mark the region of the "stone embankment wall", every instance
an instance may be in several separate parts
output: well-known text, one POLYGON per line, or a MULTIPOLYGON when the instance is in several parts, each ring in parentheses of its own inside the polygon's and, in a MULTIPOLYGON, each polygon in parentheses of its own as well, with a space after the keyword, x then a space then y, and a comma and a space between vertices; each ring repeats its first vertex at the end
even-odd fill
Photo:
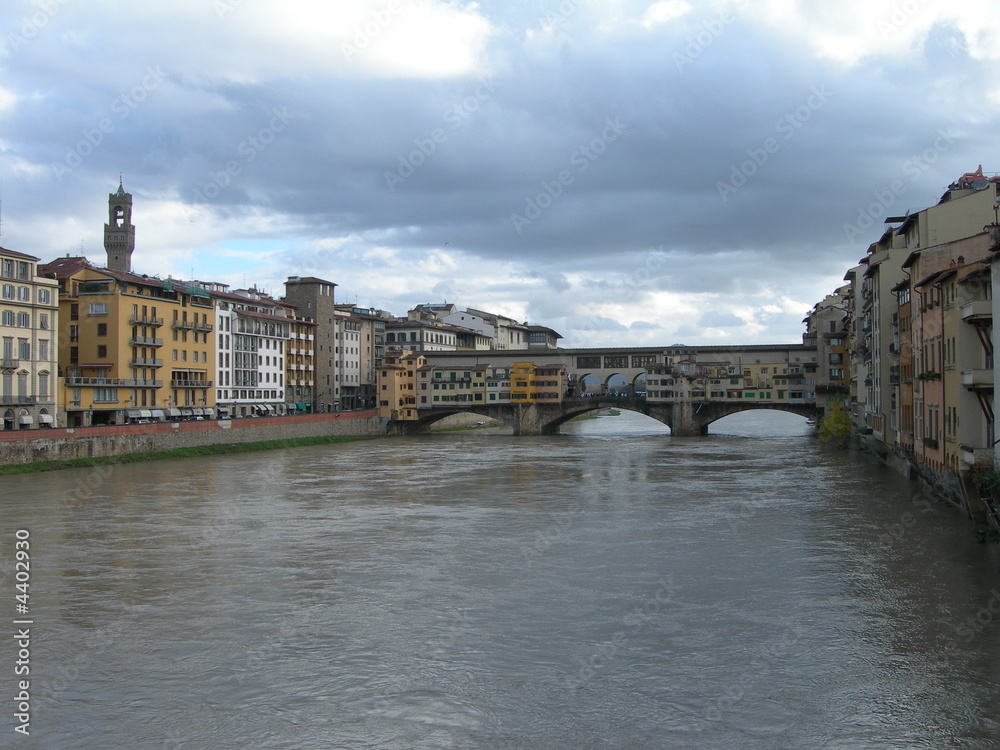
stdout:
POLYGON ((26 431, 0 431, 0 465, 15 464, 162 451, 218 444, 247 443, 329 436, 371 436, 384 434, 375 411, 329 414, 179 422, 78 428, 41 429, 26 431))

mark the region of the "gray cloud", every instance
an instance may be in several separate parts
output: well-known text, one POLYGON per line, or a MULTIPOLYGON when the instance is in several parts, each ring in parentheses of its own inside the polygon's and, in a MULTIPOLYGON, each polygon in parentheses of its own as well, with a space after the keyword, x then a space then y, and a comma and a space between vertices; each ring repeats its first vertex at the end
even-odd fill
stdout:
MULTIPOLYGON (((821 57, 801 39, 758 21, 751 11, 740 12, 686 65, 677 62, 714 16, 708 9, 649 30, 636 23, 595 23, 604 6, 577 3, 548 36, 541 30, 558 4, 501 4, 486 10, 494 26, 481 69, 434 77, 375 76, 336 56, 313 58, 289 45, 274 74, 246 51, 250 42, 281 48, 263 38, 249 2, 220 19, 204 9, 129 15, 135 25, 110 24, 116 6, 98 2, 84 10, 67 5, 29 42, 0 56, 1 81, 15 101, 0 107, 0 169, 5 175, 4 245, 43 257, 84 248, 98 261, 106 198, 121 171, 135 195, 138 236, 197 263, 196 276, 220 272, 211 248, 253 240, 286 244, 266 262, 272 286, 307 263, 335 277, 345 295, 381 300, 396 311, 412 302, 458 294, 454 302, 514 307, 546 325, 591 326, 587 305, 625 299, 634 319, 615 321, 622 336, 639 335, 645 306, 696 293, 752 308, 769 294, 815 302, 881 232, 881 215, 855 237, 845 232, 881 188, 902 179, 901 210, 932 204, 950 181, 983 161, 997 121, 992 61, 971 55, 964 30, 948 23, 933 24, 906 57, 870 58, 851 66, 821 57), (948 147, 921 161, 943 130, 950 134, 948 147), (451 267, 422 266, 432 250, 452 260, 451 267), (318 256, 309 244, 339 241, 346 241, 318 256), (60 226, 52 236, 38 236, 38 226, 60 226), (200 26, 187 23, 191 13, 205 13, 200 26)), ((798 323, 775 316, 761 337, 794 339, 798 323)), ((735 319, 728 308, 698 321, 705 328, 735 319)), ((22 20, 16 5, 0 13, 14 27, 22 20)), ((700 331, 690 327, 674 331, 693 343, 700 331)), ((638 20, 646 5, 623 5, 638 20)))

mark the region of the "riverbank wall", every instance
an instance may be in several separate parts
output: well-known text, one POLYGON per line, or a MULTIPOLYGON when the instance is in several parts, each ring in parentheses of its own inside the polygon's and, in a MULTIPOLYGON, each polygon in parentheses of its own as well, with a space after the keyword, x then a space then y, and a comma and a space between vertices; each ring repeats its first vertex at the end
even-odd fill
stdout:
POLYGON ((867 435, 860 435, 860 446, 863 451, 871 453, 882 462, 908 479, 916 481, 924 492, 961 510, 978 526, 996 519, 996 511, 990 503, 982 497, 970 469, 959 472, 938 470, 921 462, 911 455, 901 454, 895 451, 877 438, 867 435))
POLYGON ((0 433, 0 465, 27 464, 48 461, 66 461, 84 458, 105 458, 128 454, 151 453, 215 445, 277 441, 324 437, 363 437, 383 435, 384 430, 375 410, 341 413, 221 420, 213 420, 75 428, 63 428, 0 433))

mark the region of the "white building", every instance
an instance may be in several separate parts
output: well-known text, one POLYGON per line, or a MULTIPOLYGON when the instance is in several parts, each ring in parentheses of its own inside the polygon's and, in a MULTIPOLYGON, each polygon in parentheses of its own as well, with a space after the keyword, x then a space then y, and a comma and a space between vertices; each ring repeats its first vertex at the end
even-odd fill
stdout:
POLYGON ((58 373, 57 362, 58 282, 37 275, 38 258, 0 247, 0 340, 2 344, 2 359, 0 363, 0 430, 21 430, 55 425, 58 416, 56 379, 58 373))
POLYGON ((220 418, 279 415, 286 413, 285 376, 285 360, 292 322, 286 315, 284 307, 275 300, 253 289, 229 292, 224 284, 206 284, 216 301, 217 330, 216 377, 216 402, 220 418))

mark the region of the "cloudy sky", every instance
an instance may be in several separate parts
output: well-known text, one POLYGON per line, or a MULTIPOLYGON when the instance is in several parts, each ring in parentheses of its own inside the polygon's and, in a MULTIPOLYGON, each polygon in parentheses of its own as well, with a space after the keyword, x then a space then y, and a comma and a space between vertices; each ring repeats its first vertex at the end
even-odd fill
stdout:
POLYGON ((564 345, 797 342, 804 313, 835 286, 883 229, 884 217, 933 204, 950 182, 981 164, 987 173, 1000 171, 995 139, 1000 111, 1000 17, 986 0, 843 0, 837 3, 788 0, 507 0, 476 3, 459 0, 173 0, 163 3, 92 0, 8 0, 0 11, 0 175, 4 183, 0 245, 48 259, 70 252, 101 263, 108 197, 120 180, 134 196, 135 271, 258 286, 280 295, 288 275, 318 275, 337 282, 339 299, 402 314, 416 303, 446 301, 493 311, 560 330, 564 345))

